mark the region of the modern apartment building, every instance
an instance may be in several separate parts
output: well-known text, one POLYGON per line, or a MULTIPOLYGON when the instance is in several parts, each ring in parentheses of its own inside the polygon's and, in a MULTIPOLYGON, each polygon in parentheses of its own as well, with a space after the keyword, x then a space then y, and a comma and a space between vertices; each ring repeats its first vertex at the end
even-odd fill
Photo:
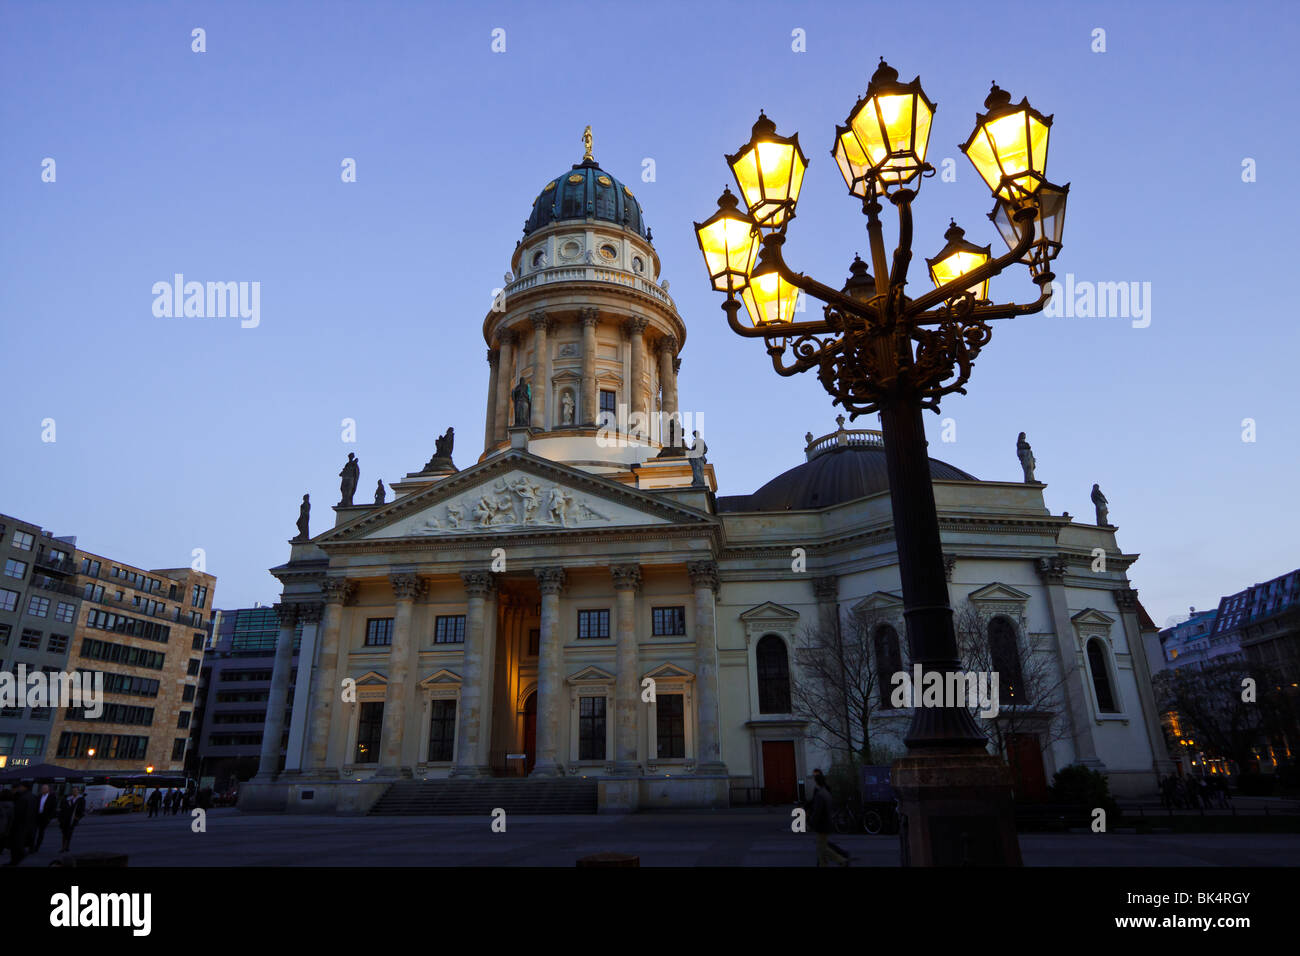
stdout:
MULTIPOLYGON (((38 525, 0 513, 0 672, 21 673, 20 664, 28 671, 61 671, 66 669, 81 601, 70 582, 74 568, 75 537, 56 537, 38 525)), ((52 707, 0 706, 0 763, 9 767, 45 761, 54 723, 52 707)))

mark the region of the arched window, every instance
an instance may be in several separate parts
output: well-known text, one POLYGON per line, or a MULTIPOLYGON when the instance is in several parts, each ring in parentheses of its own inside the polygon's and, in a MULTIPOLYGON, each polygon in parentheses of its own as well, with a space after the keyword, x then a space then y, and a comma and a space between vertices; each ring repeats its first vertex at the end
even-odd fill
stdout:
POLYGON ((1109 672, 1106 652, 1099 638, 1091 638, 1087 644, 1087 655, 1099 711, 1105 713, 1117 713, 1118 709, 1115 703, 1109 672))
POLYGON ((761 638, 756 647, 757 680, 760 713, 791 713, 791 703, 788 658, 785 642, 778 636, 770 634, 761 638))
POLYGON ((890 699, 894 685, 892 684, 893 674, 903 671, 899 635, 891 625, 883 624, 876 629, 873 640, 876 665, 877 687, 880 699, 880 709, 887 710, 894 709, 890 699))
POLYGON ((992 667, 999 674, 999 701, 1009 703, 1026 703, 1026 697, 1020 656, 1015 627, 1007 618, 999 616, 989 621, 987 629, 989 648, 992 667))

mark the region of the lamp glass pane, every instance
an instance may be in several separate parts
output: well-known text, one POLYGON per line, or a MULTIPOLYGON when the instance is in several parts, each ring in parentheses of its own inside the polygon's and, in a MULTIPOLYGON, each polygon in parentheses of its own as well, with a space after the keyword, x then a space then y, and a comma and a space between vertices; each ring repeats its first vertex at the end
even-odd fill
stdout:
POLYGON ((757 327, 768 325, 792 322, 797 305, 799 290, 781 278, 778 273, 772 272, 751 278, 742 293, 742 299, 753 325, 757 327))
POLYGON ((866 155, 859 144, 854 133, 849 129, 842 133, 837 139, 834 157, 846 182, 853 194, 864 197, 866 190, 865 177, 869 167, 866 155))
POLYGON ((985 126, 980 126, 966 149, 967 156, 990 189, 996 193, 1001 183, 1001 172, 996 153, 985 126))
MULTIPOLYGON (((951 254, 931 267, 932 279, 938 287, 955 280, 981 266, 989 260, 989 256, 983 253, 959 251, 951 254)), ((969 291, 973 292, 979 300, 987 298, 988 279, 969 287, 969 291)))
POLYGON ((757 150, 749 149, 736 160, 732 168, 738 184, 747 205, 756 218, 758 209, 763 199, 762 186, 757 159, 757 150))

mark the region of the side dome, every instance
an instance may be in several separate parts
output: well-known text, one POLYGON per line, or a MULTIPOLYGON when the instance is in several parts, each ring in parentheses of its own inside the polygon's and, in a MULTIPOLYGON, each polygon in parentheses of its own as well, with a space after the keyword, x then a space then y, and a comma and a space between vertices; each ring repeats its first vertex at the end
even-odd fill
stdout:
POLYGON ((591 158, 572 166, 570 171, 550 181, 534 201, 531 213, 522 230, 526 236, 554 222, 591 219, 612 223, 635 233, 649 241, 650 233, 645 225, 641 206, 629 188, 603 169, 591 158))
MULTIPOLYGON (((719 497, 718 504, 719 511, 766 511, 811 510, 824 508, 889 491, 889 483, 885 452, 878 432, 863 430, 843 430, 810 442, 807 451, 809 460, 775 477, 750 495, 719 497)), ((975 477, 943 461, 929 458, 930 473, 933 480, 978 481, 975 477)))

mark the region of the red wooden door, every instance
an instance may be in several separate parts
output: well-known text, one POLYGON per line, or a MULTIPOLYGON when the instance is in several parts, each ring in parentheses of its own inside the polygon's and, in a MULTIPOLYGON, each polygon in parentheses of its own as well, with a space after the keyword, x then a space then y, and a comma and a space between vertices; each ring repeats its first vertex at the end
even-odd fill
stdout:
POLYGON ((1016 796, 1027 801, 1041 801, 1047 799, 1047 787, 1041 750, 1037 736, 1030 734, 1014 734, 1008 736, 1007 743, 1008 758, 1014 776, 1016 796))
POLYGON ((526 755, 525 768, 525 774, 531 773, 535 763, 536 755, 537 700, 535 692, 526 699, 524 718, 524 751, 526 755))
POLYGON ((781 804, 794 802, 797 798, 796 785, 796 766, 794 745, 793 741, 762 741, 762 754, 765 802, 781 804))

